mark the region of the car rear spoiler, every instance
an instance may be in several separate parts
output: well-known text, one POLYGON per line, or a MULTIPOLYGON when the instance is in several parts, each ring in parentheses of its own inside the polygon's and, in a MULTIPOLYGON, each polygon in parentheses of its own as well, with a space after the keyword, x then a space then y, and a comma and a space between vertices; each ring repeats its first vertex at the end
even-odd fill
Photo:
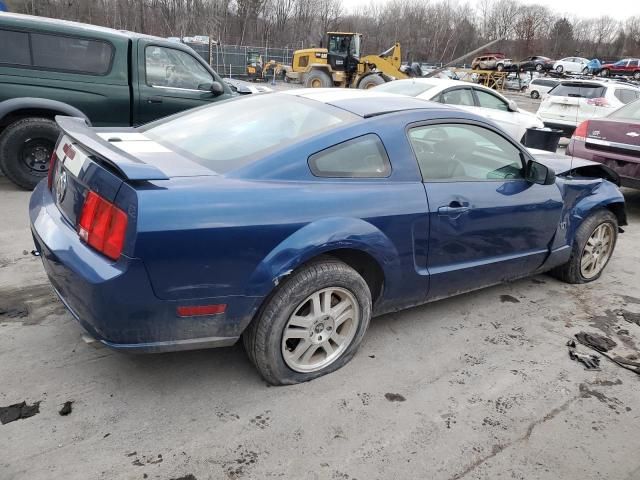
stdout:
POLYGON ((83 148, 98 156, 102 161, 106 162, 112 166, 128 180, 166 180, 170 178, 167 175, 155 166, 145 163, 138 159, 124 152, 114 148, 110 143, 100 137, 88 126, 83 118, 63 116, 55 116, 56 123, 65 134, 81 144, 83 148))

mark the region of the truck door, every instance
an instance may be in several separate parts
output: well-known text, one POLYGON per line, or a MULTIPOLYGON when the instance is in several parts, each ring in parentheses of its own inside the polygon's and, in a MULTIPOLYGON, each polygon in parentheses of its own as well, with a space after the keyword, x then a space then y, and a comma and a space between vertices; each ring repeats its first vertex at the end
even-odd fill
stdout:
POLYGON ((134 124, 141 124, 185 110, 231 97, 230 91, 197 54, 192 53, 183 49, 164 45, 155 44, 151 42, 139 41, 137 54, 138 92, 137 107, 134 124), (216 81, 222 84, 224 88, 224 93, 217 95, 211 92, 211 84, 216 81))

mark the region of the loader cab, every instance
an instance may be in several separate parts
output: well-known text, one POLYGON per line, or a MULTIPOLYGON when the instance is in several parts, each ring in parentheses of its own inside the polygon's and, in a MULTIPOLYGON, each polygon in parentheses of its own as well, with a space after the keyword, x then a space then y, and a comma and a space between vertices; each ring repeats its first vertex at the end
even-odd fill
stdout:
POLYGON ((359 60, 362 34, 353 33, 329 32, 327 35, 327 60, 333 71, 356 71, 359 60))

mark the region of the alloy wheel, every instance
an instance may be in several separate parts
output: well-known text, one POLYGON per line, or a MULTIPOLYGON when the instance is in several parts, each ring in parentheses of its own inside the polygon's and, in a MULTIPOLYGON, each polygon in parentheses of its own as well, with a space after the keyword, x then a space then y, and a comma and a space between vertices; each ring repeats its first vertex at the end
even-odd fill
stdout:
POLYGON ((609 223, 602 223, 594 230, 588 240, 583 250, 580 265, 580 273, 586 279, 591 279, 598 275, 603 269, 611 255, 613 248, 614 235, 613 226, 609 223))
POLYGON ((283 331, 281 349, 284 360, 288 367, 295 371, 305 373, 313 372, 323 369, 338 359, 349 346, 354 338, 360 321, 360 308, 354 295, 349 291, 340 287, 329 287, 315 292, 302 301, 294 310, 283 331))

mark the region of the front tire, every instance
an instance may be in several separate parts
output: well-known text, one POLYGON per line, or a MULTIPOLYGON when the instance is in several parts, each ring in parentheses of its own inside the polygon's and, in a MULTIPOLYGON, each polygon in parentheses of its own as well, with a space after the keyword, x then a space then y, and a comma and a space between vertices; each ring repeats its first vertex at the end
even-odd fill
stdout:
POLYGON ((535 90, 533 91, 532 91, 530 95, 532 99, 538 99, 540 96, 539 92, 535 90))
POLYGON ((601 76, 604 77, 609 77, 610 75, 610 71, 607 69, 603 69, 600 73, 601 76))
POLYGON ((332 372, 340 368, 350 361, 355 354, 369 325, 372 303, 370 290, 362 277, 349 266, 337 260, 327 257, 309 264, 296 271, 279 286, 275 292, 266 302, 243 335, 243 342, 248 355, 264 379, 272 385, 285 385, 305 382, 332 372))
POLYGON ((304 76, 304 84, 305 88, 328 88, 333 86, 333 82, 330 76, 325 72, 321 70, 313 70, 304 76))
POLYGON ((5 129, 0 137, 0 168, 13 183, 25 189, 32 190, 42 178, 47 176, 51 157, 60 132, 55 122, 46 118, 25 118, 11 124, 5 129))
POLYGON ((633 78, 636 80, 640 80, 640 71, 637 71, 633 73, 633 78))
POLYGON ((564 67, 562 65, 558 65, 556 68, 556 72, 560 74, 562 74, 564 71, 564 67))
POLYGON ((569 261, 551 271, 552 275, 568 283, 577 284, 592 282, 600 277, 612 255, 617 241, 618 229, 617 219, 613 213, 607 210, 597 210, 584 220, 577 230, 569 261))
POLYGON ((364 77, 358 84, 358 88, 363 89, 369 89, 382 84, 386 83, 382 76, 375 74, 371 74, 364 77))
POLYGON ((541 72, 543 69, 543 65, 541 64, 536 64, 535 69, 537 72, 541 72))

